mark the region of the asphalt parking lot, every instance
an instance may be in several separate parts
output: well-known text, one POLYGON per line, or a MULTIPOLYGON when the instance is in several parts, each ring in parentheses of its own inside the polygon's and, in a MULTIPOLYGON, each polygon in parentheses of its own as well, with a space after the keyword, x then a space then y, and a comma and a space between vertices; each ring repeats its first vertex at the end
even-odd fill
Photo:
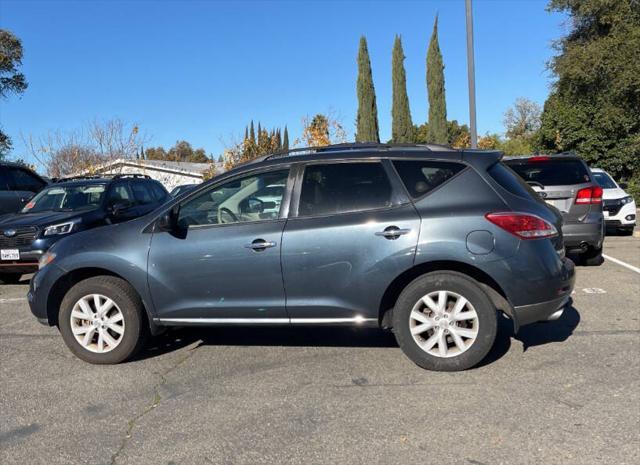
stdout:
MULTIPOLYGON (((177 330, 153 339, 145 352, 132 362, 117 366, 93 366, 76 359, 65 347, 56 329, 43 327, 30 315, 25 297, 27 284, 0 287, 0 464, 244 464, 277 463, 314 464, 428 463, 483 464, 515 463, 640 464, 640 274, 608 260, 601 267, 579 267, 572 307, 556 322, 527 326, 515 337, 503 323, 495 346, 488 359, 476 369, 459 373, 424 372, 404 358, 392 335, 381 331, 326 328, 219 328, 207 330, 177 330)), ((640 237, 607 237, 604 253, 640 268, 640 237)))

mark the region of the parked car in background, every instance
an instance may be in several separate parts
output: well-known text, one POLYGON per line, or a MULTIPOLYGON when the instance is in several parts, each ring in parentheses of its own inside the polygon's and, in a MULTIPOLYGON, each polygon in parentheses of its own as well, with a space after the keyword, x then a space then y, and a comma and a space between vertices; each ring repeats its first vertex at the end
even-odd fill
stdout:
POLYGON ((498 310, 512 319, 515 329, 527 324, 560 317, 574 286, 574 264, 564 256, 560 214, 540 200, 531 188, 500 162, 501 153, 456 150, 434 145, 401 146, 369 144, 346 144, 267 156, 240 166, 171 201, 147 216, 119 225, 78 233, 75 238, 58 241, 40 260, 40 269, 32 279, 28 298, 33 314, 44 324, 57 325, 68 348, 81 359, 93 363, 118 363, 132 356, 142 346, 146 333, 156 334, 165 326, 250 325, 347 325, 392 328, 403 353, 424 369, 455 371, 473 367, 487 355, 496 337, 498 310))
POLYGON ((186 185, 181 185, 176 187, 172 190, 171 190, 170 194, 172 197, 176 197, 192 190, 196 188, 199 184, 184 184, 186 185))
POLYGON ((14 213, 20 210, 33 196, 47 185, 48 181, 27 167, 21 164, 8 162, 0 162, 0 216, 9 213, 14 213))
POLYGON ((602 251, 604 236, 604 220, 602 208, 602 200, 603 190, 596 181, 586 163, 576 155, 568 153, 552 155, 541 155, 522 157, 508 157, 504 162, 519 175, 537 192, 541 199, 559 210, 564 218, 562 228, 565 246, 568 252, 577 253, 585 265, 599 265, 603 262, 602 251))
POLYGON ((618 183, 604 170, 597 168, 591 168, 594 178, 603 189, 603 210, 606 227, 611 229, 620 231, 626 234, 632 234, 636 223, 636 204, 632 196, 625 192, 627 185, 624 183, 618 183))
MULTIPOLYGON (((21 275, 37 271, 39 258, 59 239, 92 228, 133 219, 148 213, 169 199, 169 195, 164 187, 158 182, 141 175, 118 175, 113 177, 84 177, 64 179, 52 184, 43 190, 27 203, 20 212, 0 218, 0 282, 9 283, 19 282, 21 275)), ((91 241, 90 235, 86 240, 91 241)))

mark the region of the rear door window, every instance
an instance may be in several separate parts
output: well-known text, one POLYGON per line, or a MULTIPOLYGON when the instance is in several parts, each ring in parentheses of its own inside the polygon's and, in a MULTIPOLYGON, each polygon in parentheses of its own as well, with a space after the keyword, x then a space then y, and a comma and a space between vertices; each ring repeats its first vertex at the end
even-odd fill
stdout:
POLYGON ((9 174, 13 179, 13 183, 15 190, 20 191, 28 191, 36 193, 40 191, 44 185, 44 182, 36 176, 24 169, 20 168, 10 168, 9 174))
POLYGON ((299 216, 319 216, 384 208, 392 206, 392 189, 391 184, 382 165, 377 163, 343 163, 308 165, 305 169, 301 192, 298 212, 299 216))
POLYGON ((521 177, 528 183, 532 185, 551 186, 562 186, 589 183, 591 180, 586 167, 580 160, 567 160, 549 159, 540 161, 510 161, 506 163, 521 177))
POLYGON ((168 197, 168 193, 160 183, 154 181, 150 181, 149 184, 150 187, 153 195, 156 201, 161 202, 162 202, 168 197))
POLYGON ((149 204, 154 202, 154 200, 147 183, 140 181, 135 181, 130 183, 135 199, 137 203, 142 205, 149 204))
POLYGON ((392 162, 412 199, 418 198, 426 194, 445 182, 456 174, 464 169, 465 165, 459 163, 426 161, 416 160, 400 160, 392 162))
POLYGON ((7 191, 11 190, 10 188, 8 176, 8 168, 1 166, 0 167, 0 191, 7 191))

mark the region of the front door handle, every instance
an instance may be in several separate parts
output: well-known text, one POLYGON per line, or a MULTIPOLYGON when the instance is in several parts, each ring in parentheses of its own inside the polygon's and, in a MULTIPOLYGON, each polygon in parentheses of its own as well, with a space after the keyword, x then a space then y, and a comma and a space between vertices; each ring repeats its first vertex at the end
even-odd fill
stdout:
POLYGON ((256 251, 260 251, 264 250, 268 248, 274 247, 278 244, 277 243, 272 241, 266 241, 263 239, 256 239, 250 243, 245 245, 245 248, 249 248, 252 249, 256 251))
POLYGON ((376 236, 381 236, 387 239, 392 240, 398 239, 402 235, 408 234, 411 230, 406 228, 402 229, 395 226, 389 226, 383 230, 375 233, 376 236))

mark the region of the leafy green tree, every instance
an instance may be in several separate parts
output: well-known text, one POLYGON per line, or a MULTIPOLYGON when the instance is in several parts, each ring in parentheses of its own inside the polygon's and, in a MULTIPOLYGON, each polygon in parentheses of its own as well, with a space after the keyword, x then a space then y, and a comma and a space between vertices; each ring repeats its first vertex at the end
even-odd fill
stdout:
POLYGON ((551 0, 548 6, 548 10, 564 13, 570 17, 568 34, 555 44, 557 54, 550 62, 550 69, 555 75, 552 91, 544 105, 539 140, 543 150, 574 151, 589 163, 606 169, 619 178, 640 180, 640 6, 637 0, 551 0))
POLYGON ((359 45, 357 91, 358 103, 356 137, 356 142, 380 142, 375 91, 372 76, 371 65, 367 45, 366 38, 361 36, 359 45))
POLYGON ((444 66, 438 40, 438 19, 436 15, 432 34, 428 49, 426 64, 427 68, 426 77, 428 93, 429 111, 429 132, 428 136, 429 142, 441 144, 447 144, 447 127, 444 72, 444 66))
POLYGON ((413 125, 411 119, 410 109, 406 86, 406 75, 403 62, 405 58, 400 36, 396 36, 394 42, 392 57, 392 89, 393 93, 392 98, 392 141, 398 143, 408 143, 413 141, 413 125))
MULTIPOLYGON (((21 95, 28 86, 24 74, 18 70, 22 64, 23 52, 22 44, 20 40, 8 30, 0 29, 0 98, 6 99, 11 94, 21 95)), ((0 129, 0 159, 4 159, 12 147, 12 142, 9 136, 0 129)))

